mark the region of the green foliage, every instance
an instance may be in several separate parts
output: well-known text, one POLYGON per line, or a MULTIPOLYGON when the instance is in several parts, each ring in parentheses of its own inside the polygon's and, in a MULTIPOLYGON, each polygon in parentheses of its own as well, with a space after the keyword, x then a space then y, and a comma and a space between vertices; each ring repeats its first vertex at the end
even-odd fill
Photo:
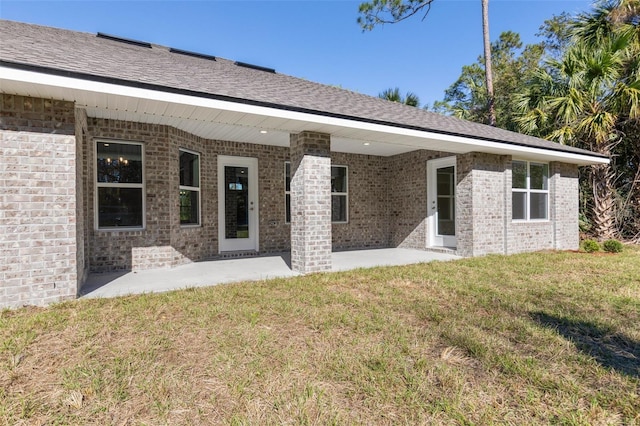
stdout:
POLYGON ((385 90, 378 95, 379 98, 415 107, 419 107, 420 103, 418 96, 412 92, 407 92, 406 96, 402 96, 398 87, 394 88, 390 88, 385 90))
MULTIPOLYGON (((517 107, 513 95, 521 90, 527 80, 536 68, 542 56, 544 49, 540 44, 523 46, 519 34, 508 31, 501 33, 497 41, 491 44, 495 99, 496 119, 496 126, 514 131, 518 130, 518 124, 514 119, 517 107)), ((489 116, 484 63, 484 56, 479 56, 475 64, 463 66, 460 77, 445 92, 444 100, 434 102, 434 108, 437 112, 480 123, 489 123, 489 116)))
POLYGON ((582 245, 582 250, 588 253, 592 253, 595 252, 600 251, 601 248, 599 243, 596 241, 591 239, 587 239, 582 242, 581 247, 582 245))
POLYGON ((624 247, 624 245, 619 241, 615 239, 609 239, 602 244, 604 251, 611 253, 619 253, 623 251, 624 247))
POLYGON ((378 25, 396 23, 406 19, 416 14, 423 13, 423 20, 430 11, 431 3, 435 0, 374 0, 359 4, 359 11, 360 15, 357 20, 363 31, 369 31, 378 25))

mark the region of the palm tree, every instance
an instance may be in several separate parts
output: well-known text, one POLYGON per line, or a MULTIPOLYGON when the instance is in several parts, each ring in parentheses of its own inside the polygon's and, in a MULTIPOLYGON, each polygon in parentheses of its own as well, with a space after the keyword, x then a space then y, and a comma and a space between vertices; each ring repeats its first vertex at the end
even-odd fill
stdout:
MULTIPOLYGON (((519 95, 518 105, 521 114, 518 120, 522 131, 560 142, 592 150, 608 156, 613 164, 615 148, 622 140, 621 128, 631 120, 638 120, 640 115, 640 29, 637 24, 638 15, 621 18, 626 10, 637 10, 638 0, 621 0, 614 3, 610 2, 590 13, 579 16, 575 25, 573 42, 561 60, 550 60, 548 66, 537 71, 525 93, 519 95), (629 3, 635 3, 636 9, 628 8, 629 3)), ((616 237, 615 173, 612 164, 592 166, 589 175, 592 194, 591 217, 594 233, 601 239, 616 237)))
POLYGON ((407 92, 407 93, 403 98, 398 87, 395 88, 390 88, 385 90, 378 95, 379 98, 394 102, 396 102, 411 106, 418 107, 420 103, 417 95, 411 92, 407 92))

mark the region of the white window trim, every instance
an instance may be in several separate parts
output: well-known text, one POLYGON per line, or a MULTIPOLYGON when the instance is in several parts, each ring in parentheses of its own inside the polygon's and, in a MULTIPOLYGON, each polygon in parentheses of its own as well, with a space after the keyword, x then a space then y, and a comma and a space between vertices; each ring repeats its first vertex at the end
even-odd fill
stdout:
MULTIPOLYGON (((550 197, 549 193, 550 181, 550 170, 549 163, 547 163, 536 161, 531 161, 520 159, 513 159, 512 162, 526 163, 526 188, 513 188, 512 184, 512 192, 522 193, 526 194, 525 199, 526 203, 525 208, 525 219, 513 219, 513 205, 511 210, 512 218, 512 222, 519 223, 544 222, 550 222, 550 197), (531 164, 547 166, 547 190, 531 189, 530 178, 530 170, 531 164), (530 219, 530 196, 535 193, 547 195, 546 200, 546 218, 540 219, 530 219)), ((512 178, 513 180, 513 173, 512 178)))
MULTIPOLYGON (((198 187, 187 186, 179 184, 179 191, 184 190, 193 191, 198 193, 198 223, 180 223, 180 228, 197 228, 202 226, 201 215, 202 211, 201 210, 201 189, 200 191, 201 183, 201 175, 202 169, 201 164, 201 153, 194 151, 184 148, 179 148, 179 156, 180 152, 184 152, 198 156, 198 187)), ((180 167, 179 163, 177 167, 180 167)))
MULTIPOLYGON (((331 196, 338 195, 346 197, 346 221, 332 221, 331 224, 345 224, 349 223, 349 184, 348 165, 331 165, 331 167, 341 167, 346 169, 345 173, 347 192, 330 192, 331 196)), ((284 163, 284 191, 285 195, 284 199, 285 211, 285 224, 290 224, 291 222, 286 220, 287 213, 286 199, 288 194, 291 198, 291 191, 286 191, 286 173, 287 163, 291 168, 291 162, 287 160, 284 163)))
POLYGON ((345 224, 349 223, 349 173, 348 166, 344 165, 331 165, 332 169, 333 167, 340 168, 344 168, 345 170, 346 187, 347 191, 345 192, 331 192, 331 196, 345 196, 345 201, 346 203, 345 210, 346 221, 332 221, 332 224, 345 224))
POLYGON ((95 184, 94 199, 94 230, 99 231, 106 231, 110 232, 115 231, 124 232, 146 230, 146 171, 145 146, 143 142, 127 141, 111 139, 96 139, 93 148, 93 163, 94 175, 93 180, 95 184), (99 143, 133 145, 137 145, 141 147, 142 168, 142 183, 116 183, 98 182, 97 177, 97 148, 99 143), (99 227, 99 188, 104 187, 133 188, 142 188, 142 227, 99 227))
MULTIPOLYGON (((287 214, 288 212, 290 217, 291 217, 290 212, 287 211, 287 196, 288 194, 290 198, 291 196, 291 190, 287 191, 286 187, 287 171, 287 166, 288 164, 290 168, 291 166, 291 162, 289 161, 285 161, 284 164, 283 174, 284 178, 283 180, 284 184, 284 191, 285 195, 284 200, 285 220, 285 224, 289 224, 292 222, 289 220, 287 220, 287 214)), ((290 178, 291 180, 291 175, 290 178)))

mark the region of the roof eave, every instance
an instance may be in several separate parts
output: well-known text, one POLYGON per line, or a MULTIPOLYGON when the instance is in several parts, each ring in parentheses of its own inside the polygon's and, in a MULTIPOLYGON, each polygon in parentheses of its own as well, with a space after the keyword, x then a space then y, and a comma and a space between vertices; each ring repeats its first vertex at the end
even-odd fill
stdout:
POLYGON ((193 106, 199 108, 206 108, 297 121, 301 123, 310 123, 319 128, 346 128, 358 130, 360 136, 367 140, 366 135, 388 135, 380 138, 385 143, 403 145, 420 149, 420 140, 435 140, 447 143, 450 152, 456 153, 476 151, 551 161, 561 161, 580 165, 599 164, 606 164, 610 161, 604 156, 586 151, 582 152, 568 152, 558 145, 558 149, 535 147, 506 141, 489 139, 382 121, 344 115, 252 100, 192 91, 176 88, 79 73, 32 65, 0 60, 0 78, 4 80, 63 89, 73 92, 88 92, 193 106))

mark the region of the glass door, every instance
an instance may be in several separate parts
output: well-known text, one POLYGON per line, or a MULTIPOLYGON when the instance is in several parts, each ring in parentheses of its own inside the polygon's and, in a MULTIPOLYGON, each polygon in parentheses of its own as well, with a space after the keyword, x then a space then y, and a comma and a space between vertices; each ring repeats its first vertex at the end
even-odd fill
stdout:
POLYGON ((427 163, 428 181, 428 238, 427 245, 434 247, 442 247, 455 248, 457 243, 456 238, 456 222, 455 200, 456 180, 455 157, 447 157, 442 159, 432 160, 427 163))
POLYGON ((258 240, 257 236, 258 228, 257 173, 257 158, 218 156, 219 188, 219 234, 220 238, 219 251, 258 250, 258 240))

